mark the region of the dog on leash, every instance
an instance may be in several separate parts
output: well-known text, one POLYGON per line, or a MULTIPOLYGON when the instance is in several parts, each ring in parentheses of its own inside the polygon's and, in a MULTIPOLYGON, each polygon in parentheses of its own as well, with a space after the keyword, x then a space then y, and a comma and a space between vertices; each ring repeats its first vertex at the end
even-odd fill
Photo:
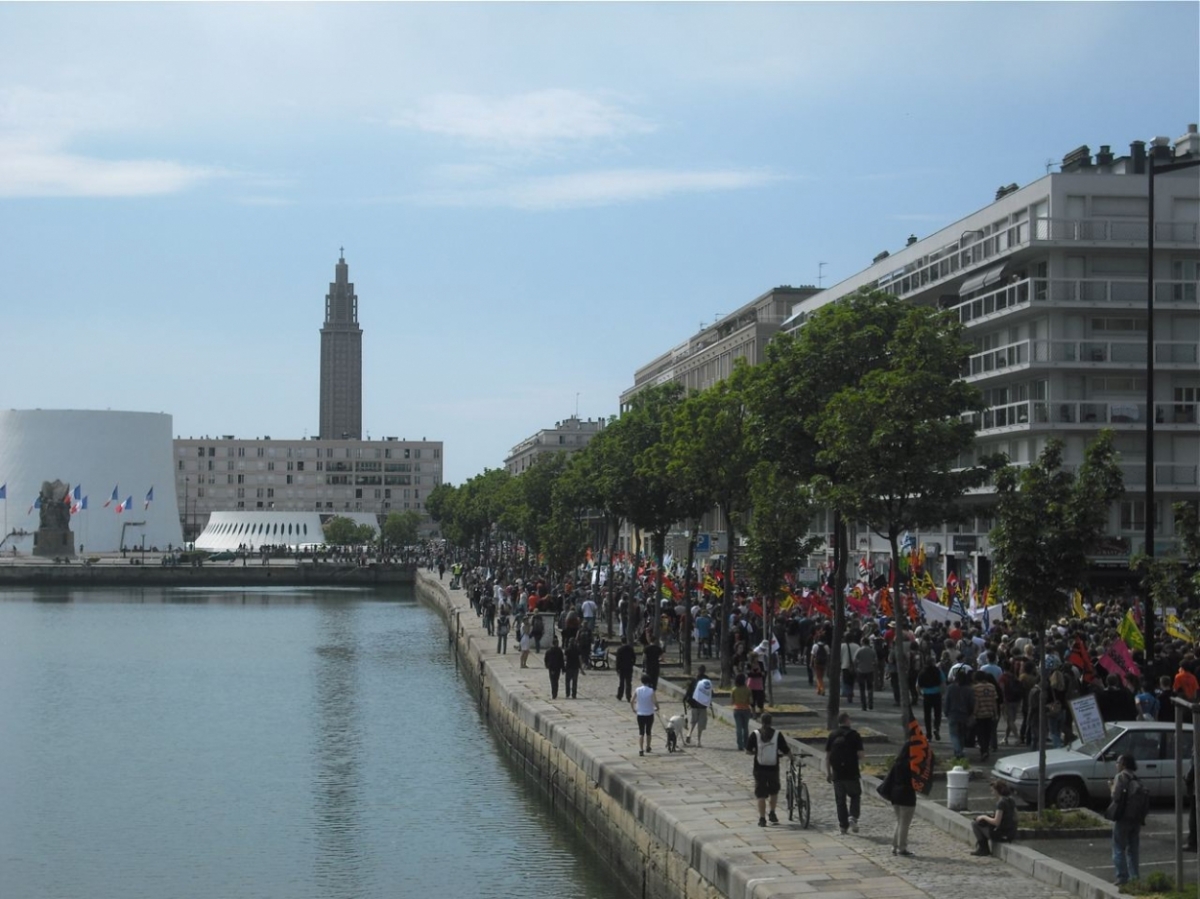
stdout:
POLYGON ((666 743, 668 752, 672 753, 678 750, 680 736, 686 732, 687 726, 687 720, 685 715, 680 714, 670 717, 667 723, 666 734, 666 743))

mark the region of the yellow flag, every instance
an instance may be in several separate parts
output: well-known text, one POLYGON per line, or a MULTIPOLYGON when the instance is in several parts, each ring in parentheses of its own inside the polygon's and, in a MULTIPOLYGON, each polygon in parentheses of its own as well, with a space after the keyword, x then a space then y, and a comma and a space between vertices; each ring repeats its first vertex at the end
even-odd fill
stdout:
POLYGON ((1132 608, 1130 609, 1118 627, 1118 632, 1121 638, 1131 650, 1144 650, 1145 646, 1144 638, 1134 619, 1132 608))
POLYGON ((1183 623, 1174 615, 1167 615, 1165 619, 1164 626, 1167 633, 1174 638, 1190 642, 1193 640, 1193 636, 1183 623))
POLYGON ((1081 619, 1086 618, 1086 613, 1083 604, 1083 598, 1081 593, 1079 590, 1075 590, 1073 596, 1073 609, 1075 616, 1081 619))

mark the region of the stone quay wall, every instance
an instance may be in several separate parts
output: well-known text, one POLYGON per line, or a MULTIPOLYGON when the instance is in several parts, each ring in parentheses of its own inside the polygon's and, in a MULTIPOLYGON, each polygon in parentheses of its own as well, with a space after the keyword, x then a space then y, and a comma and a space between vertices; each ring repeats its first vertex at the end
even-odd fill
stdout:
POLYGON ((437 608, 449 625, 449 642, 457 648, 459 665, 479 703, 490 729, 501 739, 512 757, 551 799, 553 805, 585 837, 595 853, 625 885, 630 895, 646 899, 722 899, 731 895, 701 873, 705 868, 718 877, 730 875, 725 860, 684 832, 647 792, 630 783, 619 769, 628 762, 624 757, 605 757, 605 742, 589 740, 591 733, 585 722, 574 725, 514 678, 515 658, 498 662, 490 651, 494 640, 482 632, 471 609, 455 605, 444 585, 432 577, 418 576, 416 592, 419 599, 437 608))
POLYGON ((150 561, 143 565, 123 561, 90 565, 77 563, 63 564, 44 563, 0 564, 0 589, 8 587, 38 587, 61 588, 92 587, 221 587, 312 587, 333 586, 378 587, 414 584, 415 572, 411 569, 399 568, 301 564, 279 561, 265 566, 255 562, 248 565, 216 563, 199 566, 166 566, 150 561))

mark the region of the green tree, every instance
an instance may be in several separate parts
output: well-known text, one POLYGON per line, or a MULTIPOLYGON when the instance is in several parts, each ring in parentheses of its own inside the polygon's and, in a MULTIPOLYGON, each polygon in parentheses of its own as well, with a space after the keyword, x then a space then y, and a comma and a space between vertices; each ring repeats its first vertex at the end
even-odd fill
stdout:
POLYGON ((421 515, 412 509, 401 512, 390 512, 386 518, 382 530, 383 540, 395 549, 416 544, 419 538, 419 527, 421 520, 421 515))
POLYGON ((373 542, 375 529, 367 525, 360 525, 348 518, 341 516, 336 516, 328 520, 323 527, 326 543, 336 546, 350 546, 373 542))
POLYGON ((765 616, 772 616, 786 573, 799 567, 803 559, 819 547, 824 538, 807 535, 813 511, 812 489, 781 474, 773 464, 761 461, 751 473, 751 511, 747 530, 748 540, 745 556, 746 565, 757 592, 762 596, 765 616))
POLYGON ((554 453, 538 457, 532 466, 519 475, 510 479, 503 501, 500 523, 509 532, 515 535, 524 545, 523 566, 527 575, 530 556, 536 560, 542 549, 541 526, 552 517, 553 492, 556 484, 570 464, 571 455, 566 453, 554 453))
MULTIPOLYGON (((980 487, 1003 460, 988 458, 975 465, 972 454, 977 423, 971 413, 983 409, 981 393, 960 377, 971 352, 955 315, 928 307, 904 303, 887 295, 873 295, 866 302, 849 306, 843 328, 878 327, 878 348, 884 350, 855 383, 847 383, 830 398, 816 431, 816 464, 826 480, 823 498, 847 520, 862 521, 888 542, 893 565, 898 567, 900 534, 962 518, 966 508, 961 501, 968 490, 980 487)), ((896 643, 902 722, 906 727, 911 713, 907 669, 909 640, 896 643)), ((897 607, 897 621, 904 623, 904 612, 897 607)))
MULTIPOLYGON (((701 517, 715 506, 720 509, 727 540, 724 582, 732 585, 735 554, 739 536, 750 506, 750 473, 758 458, 750 442, 747 393, 755 371, 739 359, 729 377, 698 393, 685 397, 674 414, 669 470, 675 482, 677 503, 691 535, 687 562, 689 575, 692 567, 695 534, 701 517)), ((721 639, 721 685, 728 688, 732 679, 732 662, 730 641, 721 639)), ((732 590, 725 590, 721 600, 721 621, 728 621, 732 608, 732 590)), ((689 619, 687 630, 688 639, 691 632, 689 619)))
MULTIPOLYGON (((961 358, 952 338, 923 334, 916 308, 880 291, 865 291, 818 309, 796 332, 779 336, 767 346, 766 359, 748 391, 754 416, 755 436, 763 457, 779 466, 782 475, 813 486, 815 498, 833 512, 834 618, 831 658, 839 659, 845 621, 846 568, 849 555, 845 520, 859 509, 864 456, 854 447, 848 459, 824 445, 822 436, 841 442, 841 420, 847 434, 872 422, 854 404, 885 389, 897 400, 905 390, 916 393, 912 381, 923 387, 926 379, 901 377, 898 360, 913 360, 928 366, 924 351, 938 352, 949 342, 952 359, 961 358), (917 340, 916 348, 906 345, 917 340)), ((840 707, 840 690, 830 690, 826 722, 832 730, 840 707)), ((886 439, 897 440, 894 430, 886 439)), ((916 409, 918 420, 926 420, 916 409)))
MULTIPOLYGON (((1155 621, 1155 607, 1164 608, 1171 606, 1181 609, 1195 609, 1200 599, 1200 529, 1196 505, 1181 501, 1173 506, 1178 545, 1172 552, 1151 558, 1141 553, 1132 560, 1131 567, 1141 574, 1143 590, 1146 597, 1145 621, 1155 621)), ((1153 626, 1147 626, 1145 633, 1145 655, 1149 660, 1154 657, 1155 632, 1153 626)))
MULTIPOLYGON (((1111 432, 1105 429, 1086 447, 1083 462, 1074 473, 1063 468, 1063 443, 1056 439, 1049 441, 1035 462, 1025 467, 1008 466, 1000 470, 996 478, 996 524, 989 536, 993 555, 993 576, 1001 597, 1027 616, 1040 637, 1038 665, 1042 684, 1038 713, 1041 733, 1045 730, 1046 673, 1044 663, 1044 635, 1048 624, 1067 612, 1070 593, 1085 586, 1089 554, 1106 531, 1110 508, 1123 494, 1123 483, 1111 432)), ((1039 750, 1039 815, 1044 808, 1045 750, 1043 741, 1039 750)))

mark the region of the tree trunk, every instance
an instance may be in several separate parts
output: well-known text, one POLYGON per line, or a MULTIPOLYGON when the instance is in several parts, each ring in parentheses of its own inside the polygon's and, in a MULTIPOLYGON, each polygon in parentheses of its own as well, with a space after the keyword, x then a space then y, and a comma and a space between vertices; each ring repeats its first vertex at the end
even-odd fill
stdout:
POLYGON ((619 540, 620 520, 613 520, 613 537, 609 552, 608 581, 608 597, 607 618, 608 634, 610 638, 614 636, 615 604, 614 600, 615 580, 614 559, 619 540))
POLYGON ((684 600, 685 614, 681 627, 683 631, 680 636, 682 647, 682 659, 684 672, 690 677, 692 671, 691 667, 692 657, 692 606, 691 599, 693 586, 692 575, 692 568, 695 556, 696 534, 698 523, 693 523, 696 525, 689 529, 689 538, 684 583, 684 600))
POLYGON ((734 548, 735 542, 729 504, 725 502, 722 507, 727 539, 727 547, 722 599, 722 618, 719 629, 721 644, 721 689, 729 689, 733 683, 732 666, 732 635, 730 629, 730 619, 732 611, 732 601, 734 586, 733 576, 734 568, 734 548))
POLYGON ((836 728, 840 707, 840 695, 842 687, 841 654, 842 638, 845 626, 845 607, 844 598, 846 579, 846 567, 848 554, 846 526, 839 511, 834 511, 834 587, 831 599, 833 615, 833 631, 830 648, 830 667, 837 671, 831 689, 827 689, 827 729, 831 731, 836 728))
MULTIPOLYGON (((908 635, 909 624, 907 606, 900 608, 899 556, 898 535, 891 529, 888 536, 891 555, 892 570, 896 572, 895 589, 892 593, 893 610, 897 626, 893 646, 896 658, 898 683, 901 702, 901 721, 907 735, 909 723, 913 717, 909 675, 911 641, 908 635)), ((889 577, 888 590, 893 586, 893 579, 889 577)))

